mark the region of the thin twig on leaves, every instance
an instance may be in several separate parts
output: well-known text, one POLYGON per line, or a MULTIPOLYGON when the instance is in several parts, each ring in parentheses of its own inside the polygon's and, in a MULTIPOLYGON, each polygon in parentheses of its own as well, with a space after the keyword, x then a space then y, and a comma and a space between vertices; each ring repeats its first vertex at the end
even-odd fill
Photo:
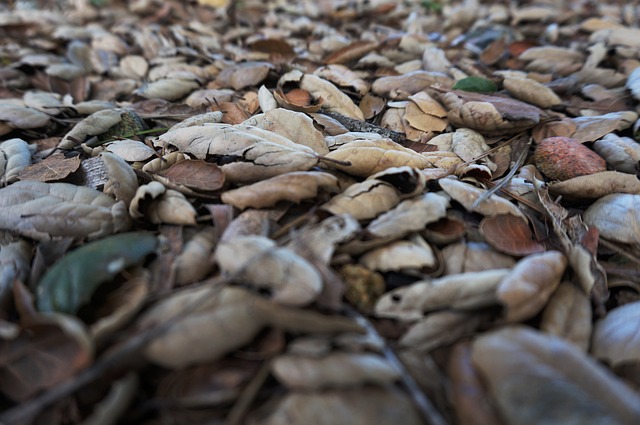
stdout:
POLYGON ((348 315, 354 318, 367 332, 369 336, 377 342, 382 348, 382 353, 387 360, 400 372, 402 383, 406 389, 419 413, 429 425, 446 425, 447 422, 419 387, 409 372, 404 366, 393 351, 368 320, 353 308, 347 307, 348 315))
POLYGON ((322 113, 334 119, 346 127, 349 131, 364 132, 373 132, 390 139, 397 143, 404 145, 409 144, 404 134, 387 129, 365 121, 357 120, 338 113, 325 110, 321 110, 322 113))

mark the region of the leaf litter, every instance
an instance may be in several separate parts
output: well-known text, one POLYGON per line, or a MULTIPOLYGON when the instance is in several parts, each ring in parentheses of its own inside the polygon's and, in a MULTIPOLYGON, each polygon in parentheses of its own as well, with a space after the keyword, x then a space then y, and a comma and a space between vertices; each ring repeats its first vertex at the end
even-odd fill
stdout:
POLYGON ((0 422, 7 424, 49 423, 196 424, 349 424, 585 423, 634 424, 639 422, 640 300, 640 159, 638 6, 621 2, 522 2, 516 5, 485 1, 225 1, 16 0, 0 6, 0 367, 0 422))

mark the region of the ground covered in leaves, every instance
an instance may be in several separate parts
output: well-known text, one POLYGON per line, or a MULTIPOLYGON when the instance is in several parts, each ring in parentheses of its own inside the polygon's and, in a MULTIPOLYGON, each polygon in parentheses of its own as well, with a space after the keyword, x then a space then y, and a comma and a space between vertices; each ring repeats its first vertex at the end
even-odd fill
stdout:
POLYGON ((640 96, 640 8, 620 2, 566 1, 525 2, 340 0, 298 1, 23 1, 0 5, 0 412, 2 424, 497 424, 640 424, 640 207, 638 103, 640 96))

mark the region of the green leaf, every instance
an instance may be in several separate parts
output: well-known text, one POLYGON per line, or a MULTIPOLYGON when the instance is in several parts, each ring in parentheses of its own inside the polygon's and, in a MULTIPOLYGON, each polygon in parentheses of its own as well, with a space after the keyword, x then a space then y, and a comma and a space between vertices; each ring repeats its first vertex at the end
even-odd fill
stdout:
POLYGON ((465 91, 470 92, 485 93, 489 93, 496 92, 497 88, 496 84, 492 81, 484 78, 475 76, 471 76, 457 81, 452 89, 465 91))
POLYGON ((84 245, 68 254, 54 265, 39 282, 37 294, 37 301, 38 309, 43 312, 60 312, 75 314, 79 308, 90 300, 95 290, 103 283, 109 281, 120 272, 130 266, 140 263, 148 255, 155 251, 159 240, 150 232, 132 232, 110 236, 84 245))

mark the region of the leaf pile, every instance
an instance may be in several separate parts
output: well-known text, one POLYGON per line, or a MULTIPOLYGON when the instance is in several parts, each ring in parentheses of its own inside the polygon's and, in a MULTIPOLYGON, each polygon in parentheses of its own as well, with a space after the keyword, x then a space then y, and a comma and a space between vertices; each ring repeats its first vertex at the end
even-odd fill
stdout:
POLYGON ((640 424, 640 180, 640 53, 639 7, 621 2, 543 2, 421 1, 204 1, 20 1, 0 6, 0 328, 0 421, 4 424, 375 424, 640 424))

